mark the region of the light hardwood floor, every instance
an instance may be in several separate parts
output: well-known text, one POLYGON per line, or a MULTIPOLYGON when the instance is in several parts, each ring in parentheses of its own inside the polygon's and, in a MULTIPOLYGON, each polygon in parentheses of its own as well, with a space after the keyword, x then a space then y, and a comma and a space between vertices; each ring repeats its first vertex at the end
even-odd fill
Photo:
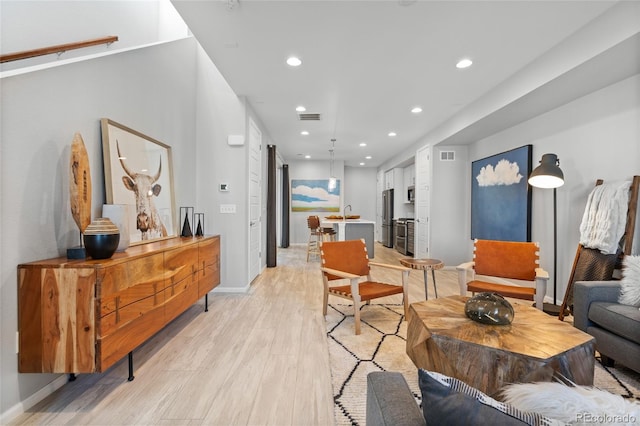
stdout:
MULTIPOLYGON (((127 382, 127 360, 123 359, 105 373, 80 375, 11 423, 14 424, 137 425, 334 425, 333 404, 325 324, 322 314, 322 282, 317 259, 306 262, 306 246, 297 245, 278 251, 278 267, 266 269, 252 284, 248 295, 213 293, 209 298, 209 312, 205 313, 203 299, 193 306, 150 340, 134 351, 135 380, 127 382)), ((438 296, 458 294, 455 270, 436 270, 438 296)), ((410 275, 410 302, 424 300, 423 273, 413 270, 410 275)), ((397 264, 401 254, 375 243, 375 261, 397 264)), ((374 278, 399 280, 399 274, 393 271, 388 278, 381 270, 374 270, 374 278)), ((400 303, 400 296, 392 296, 379 302, 400 303)), ((429 280, 429 295, 434 298, 431 274, 429 280)), ((337 303, 344 299, 330 298, 329 303, 337 303)))

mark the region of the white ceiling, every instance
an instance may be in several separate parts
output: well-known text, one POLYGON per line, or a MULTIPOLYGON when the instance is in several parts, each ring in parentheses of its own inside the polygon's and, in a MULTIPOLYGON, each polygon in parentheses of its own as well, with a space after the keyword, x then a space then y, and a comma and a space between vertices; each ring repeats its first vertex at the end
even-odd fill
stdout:
POLYGON ((173 0, 174 5, 198 40, 235 92, 246 99, 259 116, 278 151, 286 161, 301 159, 308 153, 312 159, 326 160, 330 158, 331 139, 335 137, 335 158, 352 167, 364 162, 367 167, 376 167, 408 147, 466 106, 530 63, 613 5, 611 1, 419 1, 412 0, 384 1, 229 1, 173 0), (299 121, 295 107, 303 104, 309 113, 321 113, 321 121, 299 121), (463 56, 472 59, 475 65, 461 71, 454 66, 463 56), (284 62, 289 55, 299 56, 304 64, 292 69, 284 62), (411 114, 410 109, 418 104, 424 111, 420 114, 411 114), (309 130, 310 136, 299 135, 302 130, 309 130), (386 136, 391 131, 396 131, 397 137, 386 136))

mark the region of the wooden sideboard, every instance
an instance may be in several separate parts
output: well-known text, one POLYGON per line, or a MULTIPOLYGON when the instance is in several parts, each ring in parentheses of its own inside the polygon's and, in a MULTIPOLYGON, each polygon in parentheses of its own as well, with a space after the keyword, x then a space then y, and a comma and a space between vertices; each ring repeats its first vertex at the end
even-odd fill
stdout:
POLYGON ((71 260, 63 257, 18 265, 18 286, 19 373, 91 373, 104 371, 129 353, 130 380, 133 380, 131 352, 220 283, 220 236, 188 238, 173 238, 130 247, 124 252, 114 254, 112 258, 100 260, 71 260))

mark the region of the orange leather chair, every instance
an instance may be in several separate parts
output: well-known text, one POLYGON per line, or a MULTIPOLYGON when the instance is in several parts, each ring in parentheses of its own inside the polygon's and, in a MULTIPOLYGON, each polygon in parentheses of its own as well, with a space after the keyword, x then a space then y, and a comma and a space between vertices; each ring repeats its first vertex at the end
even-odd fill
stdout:
POLYGON ((322 242, 320 247, 321 263, 321 268, 324 286, 323 313, 326 317, 329 294, 353 301, 354 309, 355 335, 361 334, 360 317, 361 302, 368 302, 373 299, 403 293, 405 320, 408 313, 408 280, 410 269, 405 267, 374 262, 370 262, 367 255, 365 240, 349 240, 347 241, 322 242), (402 279, 402 285, 397 285, 379 282, 372 280, 370 266, 376 266, 401 271, 402 279), (349 284, 335 286, 334 281, 349 279, 349 284))
POLYGON ((536 308, 542 310, 547 283, 549 276, 545 270, 539 267, 539 244, 532 242, 513 242, 475 239, 474 244, 474 260, 457 266, 460 294, 464 296, 469 291, 473 293, 480 292, 494 292, 506 297, 535 301, 536 308), (477 279, 475 275, 483 276, 477 279))

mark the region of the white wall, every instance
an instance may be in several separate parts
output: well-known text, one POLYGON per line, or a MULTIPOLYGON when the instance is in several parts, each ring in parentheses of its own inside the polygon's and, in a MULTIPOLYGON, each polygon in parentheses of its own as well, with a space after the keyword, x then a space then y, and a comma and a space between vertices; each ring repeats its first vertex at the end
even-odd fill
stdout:
MULTIPOLYGON (((340 216, 345 206, 350 204, 352 208, 351 213, 358 215, 363 219, 376 221, 376 178, 377 170, 373 168, 353 167, 345 167, 344 162, 335 160, 334 165, 334 174, 341 182, 340 216)), ((327 179, 329 175, 330 165, 329 161, 300 160, 289 162, 289 174, 290 180, 299 179, 327 179)), ((307 225, 308 212, 291 212, 290 221, 290 244, 306 244, 309 237, 309 231, 307 225)), ((321 218, 330 214, 319 212, 321 218)))
POLYGON ((118 41, 109 46, 102 45, 67 51, 61 55, 54 54, 1 64, 0 69, 4 71, 47 63, 54 63, 77 57, 83 57, 90 54, 130 48, 160 41, 167 41, 188 36, 188 30, 169 1, 19 1, 1 0, 2 23, 0 34, 3 54, 89 40, 109 36, 118 36, 118 41))
MULTIPOLYGON (((640 74, 588 95, 533 119, 484 139, 470 147, 468 160, 472 161, 527 144, 533 144, 533 164, 534 168, 543 154, 554 153, 558 155, 565 178, 565 185, 557 189, 558 221, 558 256, 557 260, 558 296, 561 302, 572 266, 579 237, 579 228, 588 195, 593 188, 596 180, 600 178, 607 182, 629 179, 640 172, 640 74)), ((541 264, 553 277, 553 204, 552 191, 533 188, 532 215, 532 240, 541 243, 541 264)), ((467 179, 466 190, 467 195, 463 209, 469 211, 470 189, 467 179)), ((550 280, 547 296, 553 297, 553 284, 550 280)), ((640 253, 640 242, 635 241, 634 253, 640 253)), ((466 248, 470 250, 470 241, 466 248)))
POLYGON ((205 234, 220 234, 221 240, 221 283, 216 291, 244 290, 248 284, 246 271, 248 267, 246 252, 248 213, 246 208, 247 190, 246 180, 247 170, 247 144, 240 146, 231 146, 227 144, 227 135, 245 135, 245 103, 235 95, 217 69, 204 52, 199 45, 196 104, 197 137, 198 143, 194 154, 195 169, 191 163, 188 168, 197 171, 197 206, 196 211, 205 213, 205 234), (236 214, 220 214, 219 204, 234 204, 238 207, 236 214), (227 183, 230 189, 227 193, 219 191, 219 183, 227 183))
POLYGON ((352 214, 360 215, 362 219, 376 221, 376 193, 377 195, 376 184, 377 172, 375 168, 354 167, 345 167, 344 172, 344 189, 343 206, 352 205, 352 214))
POLYGON ((432 149, 432 174, 430 220, 430 256, 441 260, 449 267, 453 267, 470 259, 466 249, 467 244, 470 239, 470 210, 466 205, 470 195, 464 190, 468 186, 470 171, 470 165, 467 146, 437 146, 432 149), (439 154, 441 150, 455 152, 455 161, 439 161, 439 154))
MULTIPOLYGON (((289 175, 290 181, 297 179, 328 179, 330 172, 330 161, 299 160, 289 162, 289 175)), ((292 212, 290 218, 290 244, 297 244, 307 243, 309 236, 309 231, 307 225, 307 218, 310 212, 292 212)), ((341 213, 344 205, 345 195, 345 187, 349 185, 345 180, 344 165, 344 161, 334 161, 334 176, 341 181, 341 194, 340 209, 341 213)), ((331 214, 319 212, 318 216, 322 217, 331 214)))

